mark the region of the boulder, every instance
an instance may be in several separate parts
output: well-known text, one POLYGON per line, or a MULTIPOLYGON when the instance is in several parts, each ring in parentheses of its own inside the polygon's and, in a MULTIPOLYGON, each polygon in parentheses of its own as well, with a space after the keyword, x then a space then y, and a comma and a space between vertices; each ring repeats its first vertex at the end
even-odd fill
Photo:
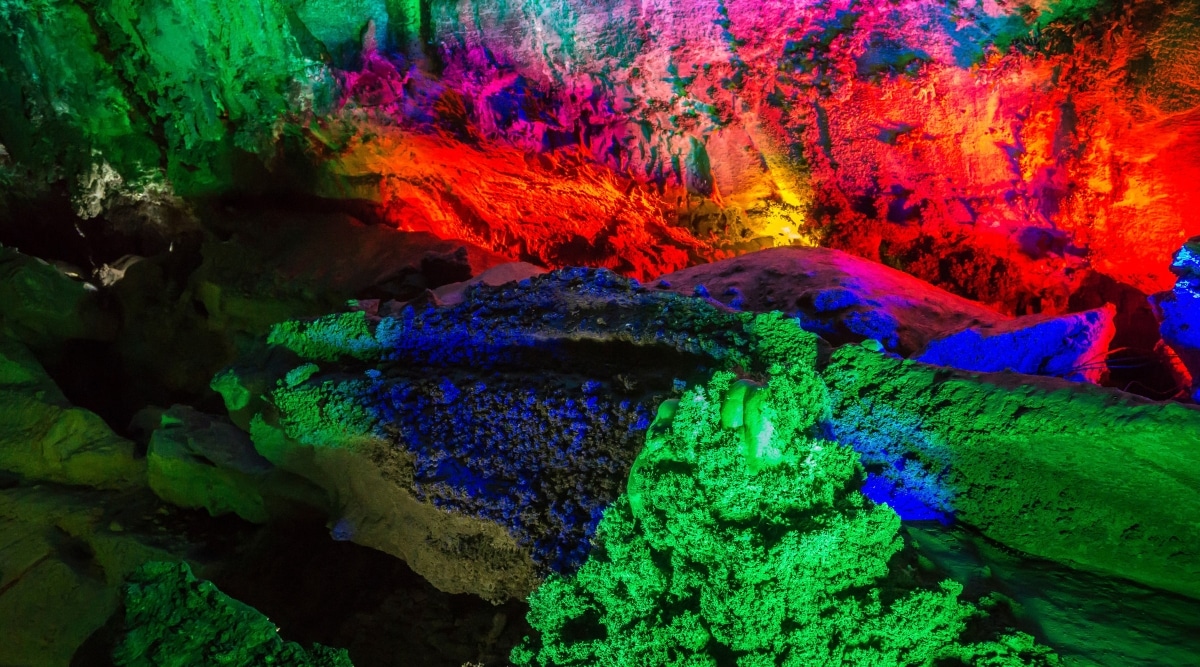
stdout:
POLYGON ((886 350, 940 365, 984 372, 1010 369, 1020 373, 1055 376, 1096 383, 1103 378, 1108 347, 1115 333, 1113 322, 1115 310, 1108 306, 1070 315, 1009 317, 983 305, 955 295, 895 269, 836 250, 812 247, 789 247, 764 250, 664 275, 658 287, 687 294, 698 293, 732 307, 754 311, 779 310, 798 317, 803 327, 836 344, 872 339, 880 341, 886 350))
POLYGON ((100 417, 90 411, 72 406, 29 351, 19 344, 0 337, 0 468, 33 479, 108 488, 132 488, 145 484, 145 462, 136 456, 134 443, 116 435, 100 417))
POLYGON ((150 437, 147 457, 149 486, 160 498, 180 507, 206 509, 212 516, 233 513, 250 522, 265 523, 272 514, 283 512, 288 504, 320 495, 300 480, 279 470, 257 452, 248 434, 224 418, 207 415, 187 406, 175 405, 161 415, 160 424, 150 437))
POLYGON ((1180 375, 1181 384, 1187 389, 1193 401, 1200 401, 1200 237, 1192 237, 1174 256, 1170 269, 1178 278, 1172 290, 1154 294, 1149 299, 1160 322, 1160 331, 1163 341, 1184 371, 1180 375))
POLYGON ((1106 356, 1116 332, 1114 321, 1116 310, 1111 304, 1101 308, 1060 316, 1040 315, 1020 317, 991 324, 974 326, 931 341, 912 358, 926 363, 979 372, 1010 371, 1032 375, 1048 376, 1098 384, 1107 374, 1106 356))
MULTIPOLYGON (((828 427, 834 439, 858 449, 870 472, 879 480, 875 490, 892 491, 949 515, 995 541, 1028 554, 1131 580, 1200 599, 1200 409, 1173 403, 1157 403, 1113 389, 1009 373, 972 374, 889 357, 857 345, 838 349, 822 373, 830 389, 832 414, 828 427)), ((888 493, 876 493, 874 498, 891 503, 888 493)))
POLYGON ((51 264, 0 245, 0 335, 8 335, 33 348, 46 348, 72 339, 113 340, 118 326, 115 318, 101 307, 99 295, 95 287, 65 273, 51 264))

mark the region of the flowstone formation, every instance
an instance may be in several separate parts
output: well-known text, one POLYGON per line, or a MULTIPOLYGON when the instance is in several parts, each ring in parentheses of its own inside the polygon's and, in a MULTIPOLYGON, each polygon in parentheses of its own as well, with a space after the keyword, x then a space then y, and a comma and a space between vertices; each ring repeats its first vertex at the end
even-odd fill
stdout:
POLYGON ((935 589, 919 588, 888 564, 902 547, 897 514, 867 500, 856 488, 862 477, 856 453, 848 447, 812 436, 827 408, 825 383, 814 373, 815 340, 796 331, 791 352, 763 387, 723 373, 662 407, 631 472, 627 492, 607 510, 597 530, 590 559, 572 576, 552 575, 530 598, 530 623, 542 634, 513 650, 516 665, 833 665, 838 664, 929 665, 949 660, 975 665, 1059 665, 1054 654, 1023 633, 1001 633, 984 641, 963 639, 968 626, 987 617, 982 607, 959 600, 963 587, 948 580, 935 589))

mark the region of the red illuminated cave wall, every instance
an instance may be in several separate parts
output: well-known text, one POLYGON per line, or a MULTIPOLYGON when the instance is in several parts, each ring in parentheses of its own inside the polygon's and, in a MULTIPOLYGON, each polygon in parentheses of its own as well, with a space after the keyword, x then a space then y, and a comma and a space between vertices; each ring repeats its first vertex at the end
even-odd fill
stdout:
POLYGON ((1200 2, 942 2, 646 1, 609 0, 605 2, 462 2, 431 5, 425 42, 369 51, 360 71, 343 74, 347 92, 340 112, 358 134, 333 153, 330 183, 375 183, 373 197, 396 225, 474 240, 498 251, 555 265, 592 262, 644 278, 692 263, 772 245, 819 242, 873 258, 1010 312, 1061 311, 1092 273, 1147 293, 1170 285, 1169 255, 1188 236, 1200 233, 1200 48, 1200 2))

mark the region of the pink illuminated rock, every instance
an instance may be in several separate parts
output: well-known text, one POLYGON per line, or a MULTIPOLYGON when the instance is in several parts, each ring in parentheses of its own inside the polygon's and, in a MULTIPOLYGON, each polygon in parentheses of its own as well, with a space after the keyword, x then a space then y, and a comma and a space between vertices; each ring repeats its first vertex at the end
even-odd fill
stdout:
POLYGON ((872 339, 879 340, 885 349, 929 363, 982 372, 1009 370, 1036 375, 1049 375, 1096 383, 1105 376, 1108 347, 1115 333, 1113 306, 1062 316, 1038 315, 1013 318, 982 305, 957 296, 897 270, 832 249, 791 247, 761 251, 663 276, 658 286, 685 294, 699 292, 730 306, 753 311, 779 310, 800 318, 803 326, 837 344, 872 339))

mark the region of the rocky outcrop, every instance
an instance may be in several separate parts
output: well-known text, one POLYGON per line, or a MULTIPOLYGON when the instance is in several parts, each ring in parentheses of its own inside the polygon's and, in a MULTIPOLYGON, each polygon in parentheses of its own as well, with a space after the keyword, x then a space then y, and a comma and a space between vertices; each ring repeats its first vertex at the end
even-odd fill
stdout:
POLYGON ((0 245, 0 335, 15 338, 28 346, 43 349, 73 339, 110 340, 116 336, 118 322, 115 317, 104 309, 96 287, 66 274, 64 270, 38 259, 0 245))
POLYGON ((1182 367, 1180 375, 1181 384, 1191 395, 1192 400, 1200 401, 1200 236, 1191 239, 1175 254, 1171 269, 1178 279, 1172 291, 1156 293, 1149 299, 1159 320, 1162 339, 1182 367))
POLYGON ((866 502, 856 485, 861 472, 855 452, 844 445, 808 436, 825 409, 826 390, 810 362, 816 357, 816 338, 794 331, 796 363, 778 369, 764 387, 724 372, 663 406, 630 473, 628 491, 604 513, 592 555, 574 576, 552 577, 530 596, 530 623, 540 634, 514 649, 511 660, 520 667, 619 667, 634 661, 657 665, 719 662, 768 665, 786 661, 807 664, 876 664, 896 661, 917 664, 947 662, 1048 667, 1059 664, 1058 657, 1028 634, 977 624, 967 634, 967 620, 983 616, 953 580, 920 585, 901 574, 905 541, 899 538, 900 520, 890 508, 866 502), (879 602, 884 587, 890 602, 879 602))
POLYGON ((206 241, 202 247, 203 262, 189 278, 189 295, 202 304, 209 329, 263 335, 274 322, 326 313, 343 306, 351 298, 411 299, 430 289, 471 278, 496 265, 506 262, 505 258, 463 241, 437 238, 427 233, 398 231, 380 226, 368 225, 352 217, 339 214, 284 215, 271 213, 228 215, 221 223, 231 237, 206 241))
MULTIPOLYGON (((217 380, 236 422, 248 427, 258 452, 277 466, 311 481, 328 495, 332 534, 399 555, 442 590, 474 592, 492 599, 523 595, 548 571, 572 571, 586 555, 599 515, 620 493, 655 409, 679 390, 721 368, 756 378, 772 376, 793 364, 823 365, 828 349, 795 344, 799 322, 778 313, 754 314, 730 309, 707 299, 647 289, 605 271, 568 270, 497 286, 466 287, 461 304, 452 307, 383 305, 313 320, 280 323, 267 338, 270 345, 217 380)), ((1190 580, 1200 557, 1168 545, 1200 510, 1194 486, 1172 461, 1191 458, 1196 413, 1177 406, 1157 407, 1115 391, 1016 374, 976 377, 846 345, 834 353, 822 376, 833 397, 819 423, 838 440, 857 449, 868 467, 867 494, 910 517, 949 516, 1014 549, 1195 596, 1190 580), (1170 497, 1170 503, 1146 505, 1145 497, 1170 497)))
POLYGON ((859 451, 869 470, 881 480, 876 498, 888 501, 891 491, 946 513, 996 541, 1029 554, 1133 580, 1150 586, 1200 598, 1200 523, 1200 476, 1200 410, 1182 405, 1156 403, 1128 394, 1055 379, 1006 374, 976 375, 890 358, 857 345, 838 349, 823 374, 832 397, 831 435, 859 451))
POLYGON ((257 452, 248 434, 225 419, 204 414, 186 406, 175 405, 161 414, 159 424, 150 437, 147 455, 148 485, 160 498, 179 507, 205 509, 213 516, 233 513, 250 522, 263 523, 271 517, 286 514, 289 505, 307 502, 319 505, 322 499, 318 490, 281 471, 257 452))
POLYGON ((438 306, 451 306, 459 304, 464 300, 466 288, 480 284, 491 286, 499 286, 533 277, 545 273, 546 270, 525 262, 515 262, 502 264, 488 269, 470 280, 457 282, 439 287, 433 290, 433 295, 438 306))
POLYGON ((1054 316, 1034 315, 1005 320, 987 325, 977 325, 932 341, 913 358, 926 363, 977 372, 1009 371, 1031 375, 1047 376, 1097 384, 1108 375, 1107 360, 1110 344, 1116 333, 1114 322, 1116 308, 1110 304, 1100 308, 1073 314, 1054 316))
POLYGON ((818 241, 901 267, 931 282, 1010 312, 1061 312, 1094 271, 1146 292, 1167 287, 1165 260, 1183 233, 1193 233, 1200 116, 1193 43, 1200 3, 1066 1, 1023 6, 976 3, 968 7, 923 0, 900 8, 864 7, 846 1, 765 6, 752 0, 696 0, 685 9, 616 0, 600 8, 575 0, 548 8, 532 1, 439 6, 378 0, 289 2, 256 0, 231 7, 209 0, 162 4, 52 0, 35 9, 10 3, 0 13, 0 77, 3 178, 17 195, 48 192, 47 183, 65 183, 84 219, 137 206, 171 208, 176 194, 297 191, 362 204, 402 228, 469 240, 495 252, 552 266, 590 263, 641 276, 771 245, 818 241))
POLYGON ((31 479, 116 489, 136 487, 145 484, 145 462, 135 456, 135 444, 116 435, 100 417, 90 411, 72 406, 29 351, 19 344, 0 337, 0 470, 10 471, 31 479))
POLYGON ((761 367, 747 355, 755 339, 747 330, 755 316, 723 310, 699 300, 648 290, 606 271, 571 270, 533 277, 518 284, 467 287, 459 306, 406 308, 391 316, 374 317, 360 311, 303 322, 284 322, 268 338, 276 350, 262 358, 279 360, 282 350, 293 353, 291 366, 274 361, 273 372, 240 365, 216 382, 232 411, 248 424, 258 452, 277 465, 313 482, 330 494, 334 535, 398 554, 443 591, 472 591, 493 600, 525 595, 547 570, 572 568, 586 555, 588 538, 605 506, 618 495, 656 405, 697 373, 715 366, 761 367))
MULTIPOLYGON (((119 606, 121 586, 126 577, 146 561, 171 558, 169 551, 180 543, 173 539, 164 539, 163 525, 177 524, 178 519, 165 510, 161 514, 140 495, 42 483, 21 486, 0 472, 0 627, 4 627, 4 641, 0 643, 0 659, 4 664, 68 667, 80 647, 107 622, 119 606)), ((112 664, 107 660, 95 664, 112 664)))
POLYGON ((983 305, 952 294, 903 272, 829 248, 790 247, 764 250, 662 276, 657 286, 686 294, 698 293, 735 308, 757 311, 780 310, 798 318, 802 326, 836 344, 876 339, 887 350, 934 364, 981 372, 1008 370, 1033 375, 1046 375, 1096 383, 1106 374, 1105 360, 1115 332, 1113 321, 1116 310, 1109 306, 1069 315, 1009 317, 983 305))

